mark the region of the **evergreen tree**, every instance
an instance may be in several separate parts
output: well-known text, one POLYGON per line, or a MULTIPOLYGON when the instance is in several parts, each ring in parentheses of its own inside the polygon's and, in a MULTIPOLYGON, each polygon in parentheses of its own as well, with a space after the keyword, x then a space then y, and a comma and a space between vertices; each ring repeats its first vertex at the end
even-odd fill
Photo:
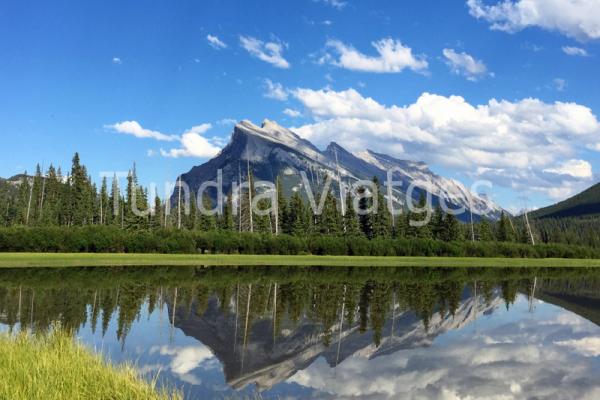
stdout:
POLYGON ((40 224, 44 226, 54 226, 59 225, 59 221, 58 217, 61 204, 60 199, 62 183, 53 165, 50 165, 45 180, 46 182, 44 186, 43 196, 40 200, 40 224))
POLYGON ((107 178, 103 176, 99 198, 99 205, 100 209, 99 220, 99 224, 105 225, 110 223, 110 215, 109 217, 110 211, 109 196, 107 184, 107 178))
POLYGON ((318 222, 318 232, 325 234, 330 234, 334 235, 342 233, 342 226, 341 215, 338 210, 336 199, 330 190, 326 195, 322 215, 318 216, 317 220, 318 222))
MULTIPOLYGON (((216 229, 216 219, 215 215, 209 215, 205 212, 201 212, 199 216, 198 227, 200 230, 207 231, 211 231, 216 229)), ((205 210, 211 210, 213 205, 211 200, 206 193, 203 193, 201 200, 205 210)))
POLYGON ((344 220, 345 234, 348 236, 358 236, 362 233, 359 227, 358 220, 355 209, 354 208, 352 196, 349 192, 346 197, 346 211, 344 216, 344 220))
POLYGON ((121 197, 119 185, 118 180, 116 174, 115 174, 112 181, 111 188, 111 192, 109 202, 109 217, 107 221, 115 225, 121 225, 121 215, 120 217, 121 206, 120 201, 121 197))
POLYGON ((484 241, 491 241, 495 240, 489 221, 484 217, 482 217, 481 221, 478 225, 479 236, 479 240, 484 241))
POLYGON ((409 211, 407 214, 407 230, 408 236, 426 239, 432 238, 431 224, 427 223, 427 217, 428 213, 427 208, 428 206, 425 194, 421 191, 420 196, 418 203, 419 212, 409 211))
POLYGON ((197 196, 193 193, 191 193, 190 196, 189 208, 188 212, 182 213, 183 226, 189 230, 193 230, 197 228, 197 222, 199 227, 198 219, 198 215, 202 216, 202 213, 198 211, 197 202, 197 196))
POLYGON ((438 205, 435 209, 432 218, 431 223, 431 227, 432 237, 437 240, 443 240, 447 235, 445 220, 444 215, 442 208, 438 205))
POLYGON ((247 186, 240 190, 240 222, 242 231, 254 232, 254 214, 252 208, 252 201, 255 196, 255 192, 253 175, 251 171, 247 171, 247 186))
POLYGON ((220 219, 220 228, 225 231, 229 232, 234 231, 235 227, 235 222, 233 214, 233 193, 230 191, 225 204, 223 208, 223 213, 220 219))
POLYGON ((27 225, 29 217, 28 214, 30 194, 31 188, 27 174, 27 172, 25 172, 20 180, 18 197, 17 210, 17 215, 16 220, 18 224, 27 225))
POLYGON ((150 228, 154 230, 162 228, 164 216, 164 211, 162 203, 160 197, 157 195, 155 195, 154 204, 150 219, 150 228))
POLYGON ((366 190, 363 186, 358 189, 358 194, 361 196, 359 200, 359 221, 360 229, 365 236, 370 239, 373 237, 373 232, 372 213, 368 212, 372 204, 372 199, 366 196, 366 190))
POLYGON ((382 189, 379 184, 379 180, 375 176, 373 179, 373 185, 377 192, 373 194, 377 199, 377 206, 376 213, 372 216, 373 224, 373 237, 390 237, 392 232, 391 225, 391 215, 387 206, 386 200, 382 189))
POLYGON ((91 184, 85 167, 81 165, 79 156, 76 152, 73 158, 70 179, 70 189, 69 193, 70 213, 69 217, 71 225, 84 225, 92 223, 90 220, 91 210, 93 203, 91 184))
POLYGON ((460 239, 461 234, 460 225, 456 217, 451 213, 446 213, 444 220, 444 236, 441 238, 446 241, 456 241, 460 239))
POLYGON ((287 201, 285 197, 283 189, 282 180, 280 176, 278 176, 276 181, 277 201, 277 222, 278 226, 277 227, 277 232, 280 233, 284 231, 284 227, 288 218, 288 206, 287 201))
POLYGON ((147 214, 148 204, 145 191, 140 187, 138 185, 136 167, 134 163, 133 169, 129 171, 127 179, 126 196, 124 215, 124 222, 127 229, 135 230, 146 229, 147 227, 148 217, 144 215, 147 214))
POLYGON ((290 200, 289 214, 289 218, 287 218, 287 222, 286 233, 296 235, 302 235, 306 234, 309 228, 308 220, 310 219, 310 215, 306 209, 299 193, 298 192, 294 192, 290 200))
POLYGON ((510 225, 510 222, 504 212, 502 211, 500 219, 497 225, 497 240, 503 242, 512 241, 512 233, 510 225))

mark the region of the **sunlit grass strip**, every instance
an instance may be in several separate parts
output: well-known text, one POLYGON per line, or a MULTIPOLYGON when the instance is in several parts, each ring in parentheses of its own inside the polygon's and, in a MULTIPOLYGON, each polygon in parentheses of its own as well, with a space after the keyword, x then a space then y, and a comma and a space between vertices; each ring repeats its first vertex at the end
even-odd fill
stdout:
POLYGON ((23 400, 37 399, 52 400, 95 399, 152 400, 181 399, 180 395, 155 390, 153 384, 146 382, 138 376, 131 366, 114 366, 104 361, 100 355, 94 354, 77 342, 68 334, 57 330, 47 336, 20 334, 12 336, 0 332, 0 399, 23 400))
POLYGON ((292 266, 362 266, 461 267, 600 267, 600 259, 550 259, 451 257, 424 257, 328 256, 301 255, 297 256, 279 255, 205 255, 149 254, 97 253, 0 253, 0 268, 37 267, 64 267, 125 266, 200 266, 204 265, 219 266, 238 265, 251 266, 255 265, 292 266))

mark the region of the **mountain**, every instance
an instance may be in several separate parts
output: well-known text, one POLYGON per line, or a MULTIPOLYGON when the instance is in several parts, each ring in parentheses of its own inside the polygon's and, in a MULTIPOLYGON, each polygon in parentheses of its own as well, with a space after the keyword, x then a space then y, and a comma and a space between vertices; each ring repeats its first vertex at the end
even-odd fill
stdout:
POLYGON ((0 178, 0 199, 13 198, 18 195, 18 187, 21 181, 21 175, 17 175, 7 179, 0 178))
MULTIPOLYGON (((478 220, 482 216, 492 219, 498 218, 502 209, 492 201, 483 196, 472 193, 460 182, 442 177, 432 172, 425 163, 398 159, 368 150, 354 154, 333 142, 323 151, 290 130, 281 126, 274 122, 266 120, 259 126, 245 120, 235 125, 230 141, 217 156, 205 163, 194 167, 188 172, 181 175, 181 180, 188 184, 195 193, 203 182, 217 180, 217 171, 222 169, 223 183, 223 195, 228 195, 233 182, 244 181, 249 167, 256 180, 263 180, 274 182, 277 176, 281 176, 284 190, 288 196, 294 191, 305 189, 306 181, 301 180, 301 173, 305 173, 311 190, 321 185, 327 176, 333 177, 333 189, 338 193, 340 177, 344 186, 350 185, 358 180, 370 180, 375 176, 382 182, 387 181, 387 171, 394 167, 393 180, 401 182, 401 186, 395 186, 391 195, 396 200, 404 199, 409 185, 414 184, 416 188, 411 194, 413 199, 417 200, 423 190, 431 193, 433 205, 438 205, 442 199, 452 210, 464 207, 467 212, 458 218, 466 221, 470 219, 469 210, 473 211, 474 219, 478 220)), ((218 194, 212 189, 207 192, 214 199, 218 194)))
POLYGON ((596 215, 600 215, 600 182, 584 191, 568 199, 553 205, 543 208, 542 208, 530 213, 530 216, 534 218, 555 218, 576 217, 580 217, 596 215))
MULTIPOLYGON (((227 384, 239 390, 249 385, 256 385, 259 390, 265 390, 287 379, 312 364, 318 358, 322 356, 332 368, 351 356, 370 359, 394 353, 400 350, 431 346, 436 337, 446 332, 463 328, 483 315, 489 315, 504 304, 498 291, 487 304, 483 296, 473 296, 469 291, 465 291, 455 314, 437 312, 431 317, 428 330, 413 311, 403 311, 397 305, 393 318, 388 318, 383 325, 380 346, 373 344, 373 331, 361 333, 358 321, 352 324, 334 325, 331 329, 334 334, 329 345, 324 344, 325 333, 322 326, 304 317, 297 324, 284 320, 279 334, 273 336, 273 320, 266 319, 255 322, 247 334, 247 343, 243 345, 244 330, 243 319, 235 313, 235 306, 225 314, 215 298, 210 299, 207 311, 200 315, 180 307, 175 311, 174 325, 186 335, 195 338, 210 348, 222 365, 227 384)), ((171 311, 168 318, 173 318, 171 311)))

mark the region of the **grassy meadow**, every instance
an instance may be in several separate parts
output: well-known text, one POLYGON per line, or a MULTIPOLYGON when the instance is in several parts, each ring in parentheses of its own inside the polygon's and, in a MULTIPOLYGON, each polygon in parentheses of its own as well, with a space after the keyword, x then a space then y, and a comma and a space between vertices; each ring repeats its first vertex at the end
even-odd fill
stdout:
POLYGON ((195 254, 158 254, 104 253, 0 253, 0 268, 39 267, 83 267, 106 266, 227 266, 243 265, 248 266, 258 265, 305 266, 360 266, 436 267, 600 267, 600 259, 510 258, 447 257, 337 256, 326 256, 304 255, 297 256, 283 255, 267 255, 207 254, 203 255, 195 254))

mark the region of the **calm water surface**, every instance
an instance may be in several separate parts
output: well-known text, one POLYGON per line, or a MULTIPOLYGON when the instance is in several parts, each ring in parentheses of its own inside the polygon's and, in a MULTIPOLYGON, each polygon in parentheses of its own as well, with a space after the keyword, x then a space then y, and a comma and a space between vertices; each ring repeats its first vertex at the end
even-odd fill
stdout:
POLYGON ((46 330, 56 322, 75 330, 80 341, 116 362, 131 361, 149 379, 159 374, 160 383, 181 388, 188 399, 233 398, 261 398, 528 399, 600 399, 600 272, 592 269, 502 269, 265 267, 125 268, 0 270, 0 330, 46 330))

